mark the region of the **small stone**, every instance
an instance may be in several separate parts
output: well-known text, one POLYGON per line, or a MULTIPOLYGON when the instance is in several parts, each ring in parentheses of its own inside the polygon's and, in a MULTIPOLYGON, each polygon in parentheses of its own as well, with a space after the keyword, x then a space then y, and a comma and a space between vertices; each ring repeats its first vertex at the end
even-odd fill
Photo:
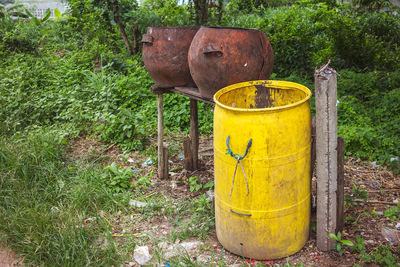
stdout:
POLYGON ((179 238, 178 240, 177 238, 174 243, 175 244, 179 244, 180 242, 179 238))
POLYGON ((399 199, 395 199, 394 201, 393 199, 393 203, 397 204, 398 202, 399 204, 399 199))
POLYGON ((399 157, 397 155, 396 157, 390 158, 390 162, 397 161, 399 161, 399 157))
POLYGON ((397 230, 399 230, 400 232, 400 223, 397 223, 396 226, 397 230))
POLYGON ((176 181, 174 180, 172 180, 171 183, 171 187, 172 189, 176 189, 177 187, 176 181))
POLYGON ((132 198, 129 202, 129 204, 131 207, 135 207, 139 208, 146 207, 147 205, 147 203, 138 201, 136 200, 132 200, 132 198))
POLYGON ((168 233, 168 232, 164 230, 161 232, 163 235, 167 235, 168 233))
POLYGON ((138 264, 143 265, 147 264, 151 259, 152 257, 153 256, 149 254, 149 251, 148 246, 136 246, 135 250, 134 251, 134 259, 138 264))
POLYGON ((373 244, 376 242, 373 240, 367 240, 366 243, 369 244, 373 244))

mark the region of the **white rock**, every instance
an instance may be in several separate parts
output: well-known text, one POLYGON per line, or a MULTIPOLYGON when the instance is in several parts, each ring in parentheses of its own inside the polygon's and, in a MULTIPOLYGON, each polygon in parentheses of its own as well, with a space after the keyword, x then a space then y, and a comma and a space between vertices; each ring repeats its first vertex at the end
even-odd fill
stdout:
POLYGON ((133 163, 135 161, 131 158, 130 157, 127 161, 130 163, 133 163))
POLYGON ((177 188, 177 184, 175 180, 172 180, 171 183, 171 188, 173 189, 177 188))
POLYGON ((137 208, 146 207, 147 205, 147 203, 138 201, 136 200, 130 200, 129 203, 130 206, 133 207, 139 207, 137 208))
POLYGON ((152 257, 153 256, 149 254, 148 246, 136 246, 134 252, 134 259, 138 264, 143 265, 147 264, 151 259, 152 257))

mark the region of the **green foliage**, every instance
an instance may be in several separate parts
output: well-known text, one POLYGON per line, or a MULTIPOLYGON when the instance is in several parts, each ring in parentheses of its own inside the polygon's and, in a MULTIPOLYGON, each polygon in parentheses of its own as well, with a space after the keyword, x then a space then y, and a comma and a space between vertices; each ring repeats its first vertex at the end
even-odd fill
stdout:
POLYGON ((177 4, 177 1, 173 0, 144 0, 142 4, 143 9, 155 10, 154 11, 161 20, 164 27, 165 26, 182 26, 191 24, 191 19, 189 10, 183 6, 177 4))
POLYGON ((223 18, 223 25, 241 27, 261 29, 265 32, 271 43, 274 50, 274 71, 280 75, 289 75, 294 72, 298 72, 311 74, 314 68, 326 63, 329 58, 335 68, 350 68, 354 67, 372 70, 378 69, 395 70, 400 67, 399 55, 400 51, 399 32, 400 23, 399 14, 387 14, 383 12, 367 13, 359 15, 347 4, 328 3, 312 1, 301 1, 289 6, 285 6, 278 8, 258 9, 239 12, 235 1, 227 6, 227 11, 223 18))
POLYGON ((367 191, 360 186, 357 186, 357 185, 353 183, 353 189, 352 187, 353 194, 349 195, 345 195, 345 201, 346 205, 353 206, 354 204, 358 206, 362 200, 363 201, 366 202, 368 198, 367 191))
POLYGON ((133 174, 132 170, 128 169, 121 168, 121 164, 115 164, 115 162, 114 162, 109 166, 105 166, 104 168, 105 172, 101 176, 104 181, 104 182, 109 189, 116 193, 121 192, 130 188, 132 188, 135 186, 130 182, 132 182, 133 174))
POLYGON ((106 234, 111 230, 106 220, 100 215, 120 209, 121 196, 115 196, 109 191, 103 189, 103 185, 99 180, 100 168, 72 162, 65 164, 65 151, 64 146, 59 144, 53 136, 44 131, 40 133, 32 133, 19 143, 0 140, 0 205, 0 231, 7 239, 11 248, 19 251, 25 263, 33 265, 59 265, 66 266, 89 265, 110 265, 119 262, 112 239, 106 234), (97 219, 86 226, 82 226, 84 219, 97 216, 97 219), (98 238, 105 236, 107 244, 98 244, 98 238))
POLYGON ((372 251, 368 253, 366 250, 364 242, 365 242, 361 237, 357 235, 356 238, 356 243, 355 243, 353 248, 355 252, 359 253, 359 258, 362 263, 374 263, 379 265, 380 266, 399 266, 398 261, 399 260, 397 256, 392 254, 392 253, 388 247, 384 246, 380 246, 376 248, 375 247, 372 251))
POLYGON ((389 218, 393 221, 400 219, 400 203, 398 203, 397 206, 393 206, 383 212, 384 215, 389 218))
POLYGON ((348 240, 342 239, 342 235, 341 232, 338 232, 337 235, 333 234, 334 233, 329 233, 328 236, 333 239, 337 241, 336 245, 336 249, 338 252, 341 257, 343 253, 343 248, 346 247, 350 247, 354 246, 353 242, 352 242, 348 240))
MULTIPOLYGON (((340 71, 341 75, 338 80, 338 92, 339 96, 338 113, 338 121, 339 125, 338 130, 339 135, 344 137, 346 141, 346 153, 364 159, 371 160, 377 160, 381 163, 389 164, 391 158, 398 156, 400 149, 400 129, 398 126, 400 123, 400 107, 399 103, 400 99, 400 72, 383 72, 357 73, 350 71, 340 71)), ((398 168, 396 162, 392 163, 394 169, 398 168)))
POLYGON ((214 187, 214 183, 213 181, 203 184, 201 184, 198 177, 196 176, 191 176, 190 178, 189 176, 188 182, 190 186, 190 192, 196 191, 197 192, 203 189, 206 190, 212 189, 214 187))

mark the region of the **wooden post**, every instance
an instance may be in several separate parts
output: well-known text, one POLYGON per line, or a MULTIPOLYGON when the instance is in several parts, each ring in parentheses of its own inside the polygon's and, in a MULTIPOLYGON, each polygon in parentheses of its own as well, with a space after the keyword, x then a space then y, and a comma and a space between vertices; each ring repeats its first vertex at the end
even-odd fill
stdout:
POLYGON ((184 169, 191 171, 193 171, 193 157, 191 146, 191 141, 190 137, 186 137, 183 143, 184 157, 184 169))
POLYGON ((312 139, 311 148, 311 179, 313 178, 314 174, 315 165, 316 157, 316 119, 314 115, 312 118, 312 128, 311 135, 312 139))
POLYGON ((163 147, 163 160, 162 165, 163 163, 162 171, 162 175, 163 179, 168 179, 169 166, 168 165, 168 149, 167 147, 163 147))
POLYGON ((168 177, 168 150, 166 147, 164 150, 163 139, 164 132, 163 123, 163 95, 162 93, 158 93, 158 175, 160 179, 167 179, 168 177), (166 158, 164 154, 166 150, 167 151, 166 156, 166 158))
POLYGON ((317 247, 324 251, 334 249, 335 241, 328 236, 329 233, 335 233, 337 221, 337 198, 336 194, 337 186, 337 109, 337 73, 329 67, 329 61, 328 64, 320 69, 315 71, 315 85, 316 107, 316 166, 317 188, 317 247))
POLYGON ((336 232, 342 231, 344 226, 344 138, 340 137, 338 137, 337 142, 337 223, 336 232))
POLYGON ((193 162, 192 164, 193 170, 197 170, 199 168, 198 161, 198 157, 199 139, 198 118, 198 109, 197 100, 193 99, 190 99, 190 129, 191 149, 193 162))

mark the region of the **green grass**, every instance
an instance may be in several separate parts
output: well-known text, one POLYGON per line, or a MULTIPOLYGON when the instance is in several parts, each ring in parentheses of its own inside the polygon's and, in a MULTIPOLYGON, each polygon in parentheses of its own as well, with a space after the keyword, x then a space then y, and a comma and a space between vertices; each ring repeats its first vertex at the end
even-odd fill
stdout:
POLYGON ((60 266, 107 265, 118 262, 118 258, 112 241, 109 236, 110 226, 107 221, 106 215, 117 210, 120 206, 122 196, 114 196, 111 192, 104 189, 98 180, 100 168, 92 166, 83 166, 72 163, 66 164, 64 146, 57 144, 52 136, 44 134, 29 136, 25 142, 15 143, 1 139, 0 144, 0 212, 0 231, 9 246, 17 251, 25 258, 27 263, 31 264, 60 266), (101 236, 109 239, 108 245, 99 247, 96 243, 101 236), (83 221, 90 217, 98 218, 86 226, 82 228, 83 221))
POLYGON ((23 139, 0 139, 0 236, 10 248, 18 251, 26 263, 50 266, 91 266, 116 265, 126 260, 131 261, 132 253, 135 245, 160 240, 156 233, 135 235, 118 237, 113 234, 147 221, 150 225, 153 219, 167 217, 174 225, 169 233, 166 240, 172 243, 177 239, 183 240, 194 237, 206 240, 214 226, 214 216, 210 201, 203 195, 194 199, 188 198, 181 201, 167 197, 165 193, 156 191, 156 185, 148 183, 150 175, 142 174, 147 183, 133 188, 125 188, 109 182, 121 176, 125 178, 126 172, 116 167, 115 173, 97 162, 103 157, 94 153, 80 160, 67 157, 65 144, 60 143, 57 137, 43 132, 34 132, 23 139), (130 198, 148 203, 148 207, 136 208, 128 206, 130 198), (91 218, 84 226, 84 219, 91 218), (129 217, 134 216, 133 222, 129 217))

